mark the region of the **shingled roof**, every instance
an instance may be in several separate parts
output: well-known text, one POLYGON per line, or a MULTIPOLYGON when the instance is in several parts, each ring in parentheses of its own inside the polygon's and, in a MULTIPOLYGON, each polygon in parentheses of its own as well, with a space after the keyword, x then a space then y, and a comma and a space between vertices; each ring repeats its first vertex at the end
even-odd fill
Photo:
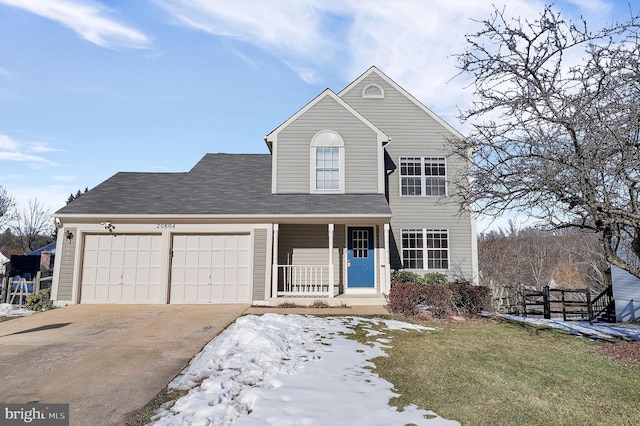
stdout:
POLYGON ((124 172, 118 173, 56 212, 56 215, 220 215, 355 215, 360 214, 390 216, 391 211, 383 194, 271 194, 271 154, 207 154, 187 173, 140 173, 124 172))

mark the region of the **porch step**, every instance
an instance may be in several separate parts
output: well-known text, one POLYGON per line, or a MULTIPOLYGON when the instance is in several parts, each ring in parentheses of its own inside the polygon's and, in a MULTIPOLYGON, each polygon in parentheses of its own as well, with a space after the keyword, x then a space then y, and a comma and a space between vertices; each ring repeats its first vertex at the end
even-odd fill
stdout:
POLYGON ((269 302, 269 306, 278 306, 284 304, 294 304, 302 306, 308 306, 316 304, 323 303, 329 306, 344 306, 348 307, 353 306, 363 306, 367 305, 376 306, 383 306, 387 304, 387 302, 383 295, 346 295, 342 294, 332 298, 326 297, 312 297, 296 296, 272 298, 269 302))

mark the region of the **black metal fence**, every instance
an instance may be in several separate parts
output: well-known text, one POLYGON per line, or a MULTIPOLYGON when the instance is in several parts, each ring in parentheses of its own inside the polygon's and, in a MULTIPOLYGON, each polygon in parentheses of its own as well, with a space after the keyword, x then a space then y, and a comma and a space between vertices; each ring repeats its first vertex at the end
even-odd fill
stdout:
POLYGON ((561 318, 565 321, 588 321, 592 324, 594 319, 599 318, 606 321, 615 322, 614 304, 610 286, 593 299, 589 289, 575 289, 553 288, 546 286, 539 290, 525 290, 523 296, 524 300, 523 307, 524 316, 541 316, 546 319, 561 318))

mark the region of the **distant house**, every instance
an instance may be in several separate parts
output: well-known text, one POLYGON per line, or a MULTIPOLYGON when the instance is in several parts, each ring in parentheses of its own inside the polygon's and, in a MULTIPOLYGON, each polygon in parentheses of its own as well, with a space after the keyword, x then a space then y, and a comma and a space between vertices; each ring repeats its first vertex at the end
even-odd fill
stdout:
POLYGON ((19 275, 30 279, 35 276, 40 271, 43 278, 52 275, 56 248, 56 242, 52 242, 31 252, 24 250, 10 250, 6 251, 9 256, 9 260, 4 265, 4 274, 12 276, 19 275))
POLYGON ((57 242, 54 241, 29 253, 26 254, 26 256, 37 256, 39 259, 39 270, 43 277, 51 276, 53 272, 55 257, 57 242))
POLYGON ((372 67, 340 92, 326 89, 266 136, 266 154, 206 154, 190 171, 182 173, 118 173, 55 213, 59 225, 52 295, 57 304, 82 303, 236 303, 277 304, 287 300, 336 302, 345 297, 367 297, 367 303, 384 304, 392 270, 405 269, 420 273, 435 271, 476 282, 478 276, 475 219, 469 212, 459 214, 452 180, 468 176, 470 164, 450 156, 449 141, 463 136, 374 66, 372 67))
POLYGON ((613 297, 615 301, 616 322, 628 322, 640 320, 640 279, 621 269, 615 266, 611 266, 611 282, 613 297))
POLYGON ((53 256, 55 256, 56 248, 57 244, 55 241, 39 248, 28 253, 26 253, 26 255, 31 256, 40 256, 44 253, 48 253, 52 255, 53 256))
POLYGON ((12 256, 17 255, 23 255, 27 253, 27 250, 6 249, 4 250, 0 250, 0 276, 4 276, 10 272, 7 269, 12 256))
POLYGON ((0 275, 4 276, 5 274, 5 264, 9 262, 10 260, 10 255, 5 254, 4 251, 0 251, 0 275))

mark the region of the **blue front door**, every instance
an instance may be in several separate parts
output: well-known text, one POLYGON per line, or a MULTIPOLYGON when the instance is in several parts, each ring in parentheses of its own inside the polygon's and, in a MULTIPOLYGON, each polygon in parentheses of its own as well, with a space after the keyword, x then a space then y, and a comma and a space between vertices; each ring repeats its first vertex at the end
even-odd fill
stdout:
POLYGON ((375 263, 373 237, 373 227, 348 227, 348 287, 353 288, 373 288, 375 283, 374 272, 375 263))

